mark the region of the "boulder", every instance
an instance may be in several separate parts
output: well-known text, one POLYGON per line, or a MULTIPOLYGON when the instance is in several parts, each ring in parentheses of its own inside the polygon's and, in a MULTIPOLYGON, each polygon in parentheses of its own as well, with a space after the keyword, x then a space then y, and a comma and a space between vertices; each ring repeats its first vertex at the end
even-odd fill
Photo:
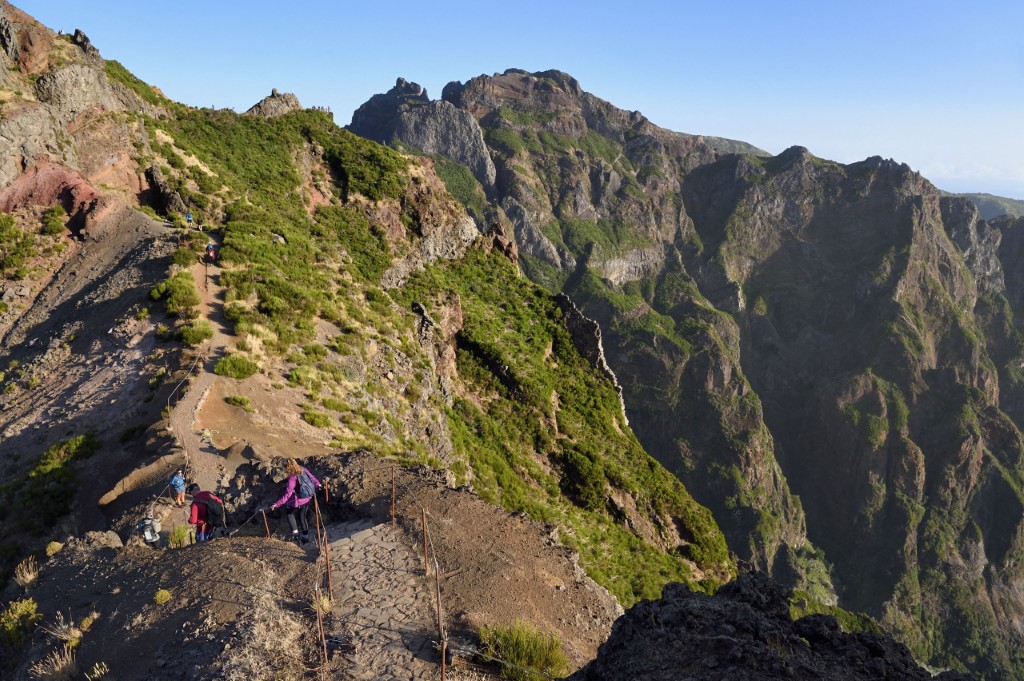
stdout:
POLYGON ((614 679, 642 679, 646 681, 742 679, 754 681, 784 678, 805 680, 848 681, 876 679, 965 681, 971 677, 950 671, 935 676, 917 664, 904 645, 880 633, 845 633, 833 616, 817 614, 793 621, 790 616, 786 590, 763 573, 747 573, 721 588, 715 597, 692 591, 683 584, 667 584, 660 600, 640 602, 615 622, 610 637, 600 648, 596 659, 570 677, 571 681, 610 681, 614 679))

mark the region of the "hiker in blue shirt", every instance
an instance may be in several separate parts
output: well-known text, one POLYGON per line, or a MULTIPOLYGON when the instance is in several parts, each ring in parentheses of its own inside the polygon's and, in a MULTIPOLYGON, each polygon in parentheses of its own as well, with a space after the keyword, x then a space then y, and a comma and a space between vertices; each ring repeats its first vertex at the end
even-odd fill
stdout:
POLYGON ((186 488, 185 481, 183 474, 183 469, 179 467, 169 483, 175 495, 175 505, 182 508, 185 504, 185 492, 186 488))

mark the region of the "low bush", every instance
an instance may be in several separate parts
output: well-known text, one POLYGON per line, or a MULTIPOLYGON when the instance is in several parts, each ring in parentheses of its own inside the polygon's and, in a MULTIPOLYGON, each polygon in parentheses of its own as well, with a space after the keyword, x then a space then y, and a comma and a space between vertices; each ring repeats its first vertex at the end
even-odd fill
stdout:
POLYGON ((58 204, 46 210, 43 216, 43 224, 42 233, 48 236, 55 236, 62 233, 65 229, 65 218, 67 214, 64 208, 58 204))
POLYGON ((186 248, 178 248, 172 256, 172 261, 173 263, 182 267, 188 267, 198 262, 198 255, 193 250, 186 248))
POLYGON ((209 322, 204 319, 196 319, 181 327, 178 333, 181 341, 190 346, 196 346, 213 337, 213 331, 209 322))
POLYGON ((331 420, 330 416, 324 413, 307 409, 307 410, 303 412, 302 418, 309 424, 319 428, 328 428, 331 424, 331 420))
POLYGON ((259 370, 259 366, 253 361, 243 355, 231 353, 218 360, 214 367, 214 373, 218 375, 239 379, 247 378, 255 374, 259 370))
POLYGON ((101 441, 93 432, 56 443, 46 451, 26 477, 13 486, 7 484, 0 492, 0 499, 7 506, 13 509, 12 514, 20 529, 37 535, 50 531, 57 521, 70 511, 77 489, 77 480, 73 464, 77 461, 89 457, 99 449, 101 441))
POLYGON ((30 632, 42 617, 37 611, 37 604, 32 598, 9 602, 7 609, 0 616, 0 639, 7 648, 16 652, 20 651, 28 639, 30 632))
POLYGON ((232 395, 224 398, 226 403, 239 407, 248 413, 252 413, 254 409, 253 405, 250 399, 244 396, 232 395))
POLYGON ((541 632, 528 623, 518 620, 509 626, 497 625, 483 627, 479 632, 483 653, 488 657, 495 659, 501 666, 501 676, 512 681, 533 681, 545 678, 564 676, 567 671, 568 659, 563 650, 561 643, 554 634, 541 632))
POLYGON ((165 589, 158 589, 154 594, 153 600, 156 605, 163 605, 170 601, 172 597, 170 592, 165 589))
POLYGON ((45 553, 48 558, 56 554, 63 548, 63 543, 55 541, 51 541, 46 545, 45 549, 45 553))
POLYGON ((154 300, 164 300, 168 314, 176 315, 188 308, 198 306, 201 301, 192 276, 188 271, 180 271, 164 281, 156 285, 150 292, 150 297, 154 300))

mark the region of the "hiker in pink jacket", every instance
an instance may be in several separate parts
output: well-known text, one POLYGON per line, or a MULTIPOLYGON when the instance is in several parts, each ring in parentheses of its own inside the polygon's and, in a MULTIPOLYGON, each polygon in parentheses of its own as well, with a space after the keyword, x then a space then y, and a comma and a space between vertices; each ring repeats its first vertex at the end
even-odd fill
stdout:
POLYGON ((308 515, 310 506, 316 491, 322 485, 306 468, 301 466, 293 459, 289 459, 285 468, 288 478, 283 496, 270 506, 271 510, 287 505, 287 517, 292 530, 292 539, 299 542, 299 531, 301 527, 301 543, 306 544, 309 540, 309 530, 308 515))

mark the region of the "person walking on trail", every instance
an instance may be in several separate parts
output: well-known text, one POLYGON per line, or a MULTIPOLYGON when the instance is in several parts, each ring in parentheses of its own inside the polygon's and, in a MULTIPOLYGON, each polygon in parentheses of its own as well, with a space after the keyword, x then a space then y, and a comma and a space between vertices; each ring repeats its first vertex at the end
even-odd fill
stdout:
POLYGON ((214 263, 216 259, 216 249, 214 243, 209 243, 206 248, 206 252, 207 258, 209 263, 214 263))
POLYGON ((179 507, 183 507, 185 503, 186 490, 186 486, 182 468, 180 466, 170 481, 169 484, 174 493, 175 506, 179 507))
POLYGON ((321 483, 305 467, 301 466, 293 459, 289 459, 285 468, 288 478, 283 496, 270 506, 271 510, 287 505, 287 516, 292 532, 292 539, 298 541, 301 528, 301 544, 309 543, 309 509, 317 489, 321 487, 321 483))
POLYGON ((188 486, 187 491, 193 498, 190 511, 189 523, 195 527, 196 533, 196 541, 200 543, 212 538, 217 527, 224 527, 226 523, 224 518, 225 512, 223 502, 210 491, 200 491, 199 484, 193 483, 188 486))

